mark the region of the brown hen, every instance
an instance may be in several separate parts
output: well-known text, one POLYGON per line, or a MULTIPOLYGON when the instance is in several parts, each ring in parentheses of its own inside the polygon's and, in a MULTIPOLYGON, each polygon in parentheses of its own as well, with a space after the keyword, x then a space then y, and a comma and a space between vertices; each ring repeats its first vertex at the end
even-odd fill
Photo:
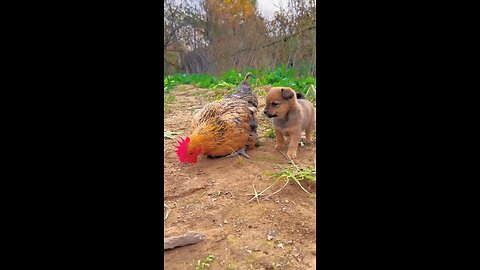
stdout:
POLYGON ((238 154, 250 158, 245 152, 245 148, 252 149, 255 145, 258 137, 257 132, 258 123, 255 115, 258 110, 258 101, 248 80, 253 75, 249 72, 238 87, 237 91, 221 100, 206 104, 201 110, 194 115, 192 122, 193 130, 189 137, 180 140, 176 152, 181 162, 196 163, 198 154, 202 153, 207 156, 214 157, 231 156, 238 154))

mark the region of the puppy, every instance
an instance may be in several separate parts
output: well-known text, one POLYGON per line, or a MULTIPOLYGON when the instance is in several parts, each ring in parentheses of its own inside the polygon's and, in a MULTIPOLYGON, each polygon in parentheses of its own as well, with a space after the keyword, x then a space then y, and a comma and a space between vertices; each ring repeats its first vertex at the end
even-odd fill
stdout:
POLYGON ((308 143, 312 142, 313 132, 315 128, 315 109, 311 103, 307 100, 303 94, 297 93, 292 89, 288 87, 272 87, 266 95, 266 104, 264 109, 264 113, 267 117, 272 118, 274 129, 276 134, 277 142, 275 148, 279 150, 283 149, 285 142, 284 136, 289 136, 290 140, 288 148, 287 155, 292 159, 296 158, 297 149, 301 138, 302 131, 305 131, 306 141, 308 143))

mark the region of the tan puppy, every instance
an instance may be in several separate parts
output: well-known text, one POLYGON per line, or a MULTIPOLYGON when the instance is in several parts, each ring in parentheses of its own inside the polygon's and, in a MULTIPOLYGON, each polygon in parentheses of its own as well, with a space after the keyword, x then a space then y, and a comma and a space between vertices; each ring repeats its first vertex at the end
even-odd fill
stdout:
POLYGON ((312 142, 312 138, 315 127, 315 109, 311 103, 301 93, 297 93, 292 89, 288 87, 272 87, 266 96, 266 104, 264 110, 264 114, 270 118, 274 118, 272 120, 276 135, 277 141, 275 148, 279 150, 284 148, 285 142, 284 136, 289 136, 290 138, 287 154, 291 159, 296 158, 297 149, 301 138, 302 131, 305 131, 306 141, 308 143, 312 142))

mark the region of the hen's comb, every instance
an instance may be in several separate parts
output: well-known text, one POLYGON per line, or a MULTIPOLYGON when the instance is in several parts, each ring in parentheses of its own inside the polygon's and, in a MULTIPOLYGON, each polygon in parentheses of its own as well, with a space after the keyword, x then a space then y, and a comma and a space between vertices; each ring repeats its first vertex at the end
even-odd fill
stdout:
POLYGON ((190 141, 190 138, 188 137, 184 138, 186 139, 181 138, 177 141, 179 145, 175 146, 178 149, 174 152, 176 152, 180 162, 186 162, 187 160, 187 153, 188 145, 190 141))

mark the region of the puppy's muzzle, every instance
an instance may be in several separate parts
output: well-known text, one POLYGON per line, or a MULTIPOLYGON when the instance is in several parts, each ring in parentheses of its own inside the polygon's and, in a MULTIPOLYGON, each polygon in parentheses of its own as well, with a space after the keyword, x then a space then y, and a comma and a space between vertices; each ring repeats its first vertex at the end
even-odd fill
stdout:
POLYGON ((277 115, 276 113, 272 115, 273 114, 269 114, 267 110, 264 110, 264 114, 268 117, 270 118, 278 116, 277 115))

